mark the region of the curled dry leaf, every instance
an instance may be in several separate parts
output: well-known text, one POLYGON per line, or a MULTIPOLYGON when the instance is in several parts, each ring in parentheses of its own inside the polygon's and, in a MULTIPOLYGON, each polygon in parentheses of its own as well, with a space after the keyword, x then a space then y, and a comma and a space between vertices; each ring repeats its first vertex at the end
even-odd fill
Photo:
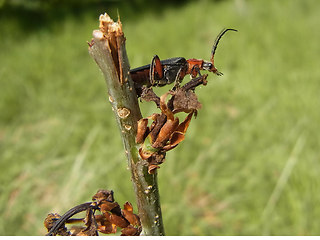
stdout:
POLYGON ((127 202, 124 205, 124 207, 122 211, 123 215, 129 222, 132 226, 140 226, 141 224, 140 219, 137 215, 133 213, 133 208, 131 203, 127 202))
POLYGON ((76 236, 98 236, 98 226, 96 221, 95 218, 94 214, 91 208, 88 208, 86 212, 86 216, 83 220, 86 226, 86 227, 81 230, 80 232, 76 233, 75 237, 76 236))
MULTIPOLYGON (((52 229, 58 219, 62 217, 59 214, 55 213, 51 213, 49 214, 48 214, 44 222, 44 226, 47 228, 48 232, 52 229)), ((64 224, 59 228, 57 229, 57 233, 55 234, 62 236, 69 236, 70 234, 70 233, 67 228, 66 228, 64 224)))
POLYGON ((106 190, 99 190, 92 198, 93 201, 98 203, 99 205, 102 201, 113 202, 114 202, 113 191, 111 190, 112 191, 106 190))
POLYGON ((188 91, 186 92, 181 90, 181 88, 180 88, 173 92, 172 91, 173 99, 173 105, 174 111, 175 113, 180 112, 184 112, 188 113, 191 112, 195 112, 201 108, 202 106, 200 102, 199 102, 196 94, 192 91, 188 91))
POLYGON ((166 146, 168 142, 168 141, 172 136, 174 132, 175 132, 179 125, 179 120, 177 117, 173 120, 168 119, 166 123, 163 125, 156 139, 152 144, 152 147, 155 148, 160 149, 166 146))
POLYGON ((129 225, 129 226, 121 230, 121 234, 122 232, 121 236, 139 236, 140 234, 140 233, 139 229, 136 228, 131 225, 129 225))
POLYGON ((144 118, 138 121, 138 125, 137 127, 141 130, 137 133, 136 138, 136 143, 143 143, 144 140, 149 133, 148 128, 148 119, 144 118))
POLYGON ((160 107, 160 98, 153 92, 152 88, 151 88, 144 86, 143 86, 141 90, 142 90, 141 95, 140 93, 140 98, 145 101, 150 102, 148 101, 152 101, 156 103, 157 107, 160 107))

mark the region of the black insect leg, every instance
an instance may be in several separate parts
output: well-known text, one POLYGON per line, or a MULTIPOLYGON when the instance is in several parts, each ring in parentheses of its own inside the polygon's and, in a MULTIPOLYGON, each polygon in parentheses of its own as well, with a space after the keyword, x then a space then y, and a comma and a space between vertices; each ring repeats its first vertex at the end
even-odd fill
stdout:
POLYGON ((182 71, 184 68, 185 67, 181 66, 176 75, 174 82, 174 86, 173 86, 172 90, 174 90, 180 87, 180 83, 181 83, 183 79, 180 78, 180 75, 182 71))
POLYGON ((152 60, 151 64, 150 65, 150 69, 149 73, 150 77, 150 85, 153 86, 157 85, 158 81, 158 80, 163 78, 163 68, 161 64, 160 58, 156 55, 155 55, 152 60))

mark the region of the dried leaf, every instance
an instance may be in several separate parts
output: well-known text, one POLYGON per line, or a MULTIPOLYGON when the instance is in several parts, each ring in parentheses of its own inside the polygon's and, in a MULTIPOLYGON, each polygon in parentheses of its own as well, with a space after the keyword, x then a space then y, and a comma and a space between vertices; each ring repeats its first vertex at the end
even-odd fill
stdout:
POLYGON ((122 211, 124 217, 128 220, 131 225, 135 226, 139 226, 141 225, 140 220, 140 219, 137 215, 133 213, 133 208, 131 204, 132 203, 126 202, 124 205, 124 209, 122 211))
POLYGON ((172 121, 174 120, 174 116, 172 112, 169 108, 166 102, 166 99, 169 94, 169 92, 168 92, 164 94, 160 97, 160 106, 161 112, 167 116, 167 120, 168 119, 172 121))
POLYGON ((199 110, 202 106, 200 102, 199 102, 196 94, 192 91, 185 91, 181 88, 179 88, 174 92, 173 93, 173 112, 175 113, 180 112, 184 112, 188 113, 193 112, 199 110))
POLYGON ((82 233, 81 232, 85 229, 87 228, 83 226, 72 226, 70 230, 71 234, 71 236, 81 236, 82 233))
POLYGON ((113 224, 109 221, 111 213, 106 212, 101 216, 103 216, 102 221, 97 221, 98 225, 98 230, 102 233, 108 234, 111 233, 116 233, 117 231, 117 226, 113 224))
POLYGON ((156 170, 156 169, 161 168, 157 165, 149 165, 148 168, 148 173, 150 174, 154 174, 156 170))
POLYGON ((125 228, 126 227, 130 224, 126 219, 121 216, 118 216, 114 214, 112 214, 111 216, 110 214, 109 221, 113 224, 114 224, 119 227, 121 228, 125 228))
POLYGON ((173 121, 169 119, 167 121, 163 126, 160 131, 156 140, 152 145, 154 148, 158 148, 159 149, 165 146, 171 135, 179 125, 179 119, 177 118, 176 117, 173 121))
POLYGON ((160 98, 156 95, 152 89, 153 88, 151 88, 144 86, 143 85, 141 94, 140 98, 148 102, 151 101, 155 102, 158 108, 159 106, 160 108, 160 98))
POLYGON ((111 190, 112 191, 106 190, 98 190, 98 191, 92 198, 93 201, 98 203, 98 205, 101 201, 105 200, 109 202, 114 202, 113 191, 111 190))
POLYGON ((76 214, 91 208, 96 208, 96 207, 92 202, 88 202, 88 203, 81 204, 76 206, 69 210, 55 222, 54 226, 51 228, 47 235, 50 236, 57 234, 58 230, 62 227, 63 227, 66 222, 69 221, 70 218, 76 214))
POLYGON ((109 234, 116 233, 117 231, 117 226, 114 225, 109 222, 103 225, 99 226, 98 227, 98 231, 105 234, 109 234))
POLYGON ((94 202, 90 202, 78 205, 70 209, 62 217, 58 214, 49 214, 44 221, 45 226, 49 231, 48 235, 84 236, 94 236, 98 235, 98 231, 105 234, 116 233, 118 227, 123 229, 128 228, 126 232, 129 234, 139 235, 141 231, 141 223, 139 217, 133 213, 133 206, 128 202, 126 202, 122 211, 118 203, 114 201, 113 195, 113 191, 103 190, 99 190, 93 197, 94 202), (65 223, 73 223, 81 221, 85 223, 86 227, 80 226, 71 226, 72 235, 65 226, 65 223), (86 217, 79 219, 71 218, 72 216, 83 211, 86 211, 86 217), (99 210, 102 214, 95 215, 96 211, 93 210, 99 210))
POLYGON ((129 225, 128 227, 121 230, 121 234, 122 232, 121 236, 139 236, 141 232, 141 229, 133 227, 134 226, 129 225))
POLYGON ((100 206, 100 211, 103 213, 108 211, 112 211, 116 208, 120 208, 119 204, 116 202, 110 202, 104 201, 102 202, 104 203, 100 204, 99 208, 100 206))
POLYGON ((47 229, 49 232, 50 230, 53 226, 57 219, 61 218, 61 216, 59 214, 55 213, 52 213, 48 214, 44 221, 44 225, 47 229))
POLYGON ((161 150, 159 151, 154 154, 148 159, 148 163, 151 165, 159 165, 163 163, 165 161, 166 151, 161 150))
POLYGON ((86 215, 85 219, 84 220, 85 224, 87 227, 75 235, 78 236, 98 236, 98 230, 97 232, 98 227, 96 221, 95 222, 95 217, 93 212, 92 209, 88 209, 86 215))
POLYGON ((178 127, 176 130, 177 132, 181 132, 181 133, 185 134, 188 128, 193 115, 193 112, 191 112, 186 118, 178 127))
POLYGON ((145 160, 146 160, 152 156, 153 152, 147 151, 142 148, 139 149, 139 154, 142 159, 145 160))
POLYGON ((144 140, 149 133, 148 128, 148 120, 147 118, 143 118, 138 121, 137 132, 136 139, 136 143, 143 143, 144 141, 144 140))
POLYGON ((128 211, 129 212, 133 212, 133 207, 131 203, 130 202, 126 202, 124 205, 124 210, 128 211))
MULTIPOLYGON (((48 231, 49 232, 52 228, 58 219, 62 217, 59 214, 55 213, 56 214, 51 213, 49 214, 48 214, 44 222, 44 224, 48 231)), ((69 236, 71 234, 65 226, 64 224, 52 235, 69 236)))
POLYGON ((179 132, 174 132, 172 135, 172 136, 170 140, 169 144, 168 144, 162 148, 164 149, 162 150, 168 151, 173 149, 174 148, 181 142, 185 139, 185 135, 183 133, 179 132))
POLYGON ((152 143, 155 142, 156 138, 157 138, 160 131, 164 124, 166 123, 167 119, 166 115, 164 114, 160 114, 162 115, 156 114, 158 115, 152 115, 154 119, 154 121, 151 126, 150 129, 151 129, 150 132, 151 141, 152 143))

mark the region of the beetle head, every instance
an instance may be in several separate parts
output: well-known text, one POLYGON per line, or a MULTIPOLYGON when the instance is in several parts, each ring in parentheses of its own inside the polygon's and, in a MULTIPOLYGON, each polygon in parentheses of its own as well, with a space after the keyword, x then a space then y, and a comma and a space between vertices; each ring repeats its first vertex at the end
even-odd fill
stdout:
POLYGON ((212 72, 218 75, 218 76, 223 75, 222 73, 217 70, 212 62, 210 62, 204 61, 202 66, 203 68, 203 70, 208 70, 206 71, 212 72))

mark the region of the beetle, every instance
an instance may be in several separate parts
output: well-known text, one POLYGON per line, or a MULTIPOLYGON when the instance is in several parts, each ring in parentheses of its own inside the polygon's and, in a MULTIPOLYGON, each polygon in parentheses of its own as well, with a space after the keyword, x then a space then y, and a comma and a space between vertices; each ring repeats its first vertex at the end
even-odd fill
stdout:
POLYGON ((178 57, 161 60, 156 54, 153 58, 151 64, 146 65, 136 68, 130 70, 131 77, 135 84, 136 89, 138 89, 145 85, 149 87, 155 86, 159 86, 159 87, 171 84, 172 83, 179 84, 184 78, 188 73, 193 79, 199 74, 200 76, 200 70, 206 70, 214 73, 219 76, 223 75, 214 65, 214 56, 219 42, 223 35, 228 31, 238 31, 230 28, 228 29, 223 29, 218 35, 213 45, 211 53, 211 57, 210 62, 199 59, 194 59, 194 58, 186 60, 184 57, 178 57))

